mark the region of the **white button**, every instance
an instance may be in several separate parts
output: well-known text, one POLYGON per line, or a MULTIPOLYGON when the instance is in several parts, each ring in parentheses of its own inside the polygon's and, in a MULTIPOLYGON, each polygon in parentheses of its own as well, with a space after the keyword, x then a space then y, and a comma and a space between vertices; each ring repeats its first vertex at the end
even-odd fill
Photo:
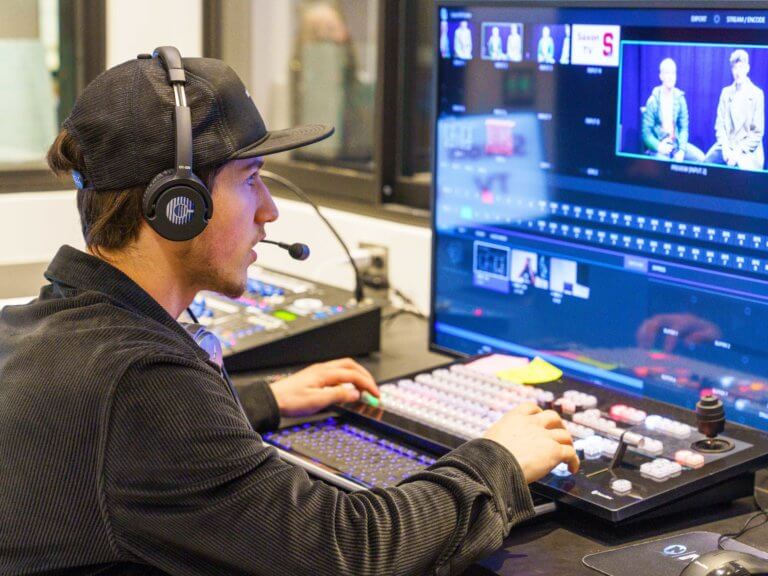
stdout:
POLYGON ((321 300, 314 298, 302 298, 294 301, 292 305, 294 307, 301 311, 308 312, 314 312, 319 310, 323 308, 323 303, 321 300))
POLYGON ((616 479, 611 482, 611 487, 613 491, 619 494, 626 494, 632 491, 632 485, 631 481, 624 479, 616 479))
POLYGON ((561 477, 566 477, 571 475, 571 474, 566 463, 559 463, 551 472, 552 474, 561 477))

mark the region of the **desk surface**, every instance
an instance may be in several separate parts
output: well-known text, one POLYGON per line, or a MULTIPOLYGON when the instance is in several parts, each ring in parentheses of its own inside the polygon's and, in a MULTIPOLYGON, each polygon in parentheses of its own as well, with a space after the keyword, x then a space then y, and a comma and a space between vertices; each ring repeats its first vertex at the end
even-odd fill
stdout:
MULTIPOLYGON (((520 575, 594 575, 598 573, 582 565, 581 559, 586 555, 642 541, 692 531, 737 532, 755 509, 750 498, 745 498, 736 502, 707 509, 688 511, 681 515, 646 521, 618 529, 599 522, 588 516, 563 510, 516 527, 506 540, 502 549, 465 571, 465 576, 520 575)), ((382 332, 382 351, 360 360, 379 380, 391 379, 407 373, 429 368, 450 361, 449 357, 429 352, 427 322, 411 316, 401 316, 384 325, 382 332)), ((746 534, 739 541, 768 550, 768 527, 760 527, 746 534)))

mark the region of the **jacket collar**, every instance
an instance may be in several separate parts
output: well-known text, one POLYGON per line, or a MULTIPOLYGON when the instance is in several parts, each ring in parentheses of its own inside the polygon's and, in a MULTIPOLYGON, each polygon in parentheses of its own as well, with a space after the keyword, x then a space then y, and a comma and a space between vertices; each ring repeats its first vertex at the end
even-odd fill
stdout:
POLYGON ((43 275, 51 282, 84 291, 93 291, 101 293, 120 304, 177 330, 185 331, 159 303, 130 278, 122 272, 105 261, 64 244, 58 251, 43 275))

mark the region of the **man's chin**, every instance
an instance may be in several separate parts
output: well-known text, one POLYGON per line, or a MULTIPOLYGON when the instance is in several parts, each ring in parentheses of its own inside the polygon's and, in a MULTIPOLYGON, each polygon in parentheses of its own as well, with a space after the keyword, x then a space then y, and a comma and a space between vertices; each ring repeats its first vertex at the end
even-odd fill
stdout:
POLYGON ((247 285, 245 280, 242 281, 229 283, 223 283, 218 289, 214 290, 230 298, 236 299, 243 295, 246 290, 247 285))

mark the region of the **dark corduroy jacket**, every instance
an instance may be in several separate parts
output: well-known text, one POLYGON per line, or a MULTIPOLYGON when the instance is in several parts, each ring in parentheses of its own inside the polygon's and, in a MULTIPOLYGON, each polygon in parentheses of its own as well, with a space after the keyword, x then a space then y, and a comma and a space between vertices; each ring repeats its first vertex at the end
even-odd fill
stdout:
MULTIPOLYGON (((303 470, 283 462, 250 426, 217 370, 180 325, 139 286, 107 263, 69 247, 62 247, 45 274, 50 282, 29 305, 4 308, 0 313, 0 575, 41 574, 237 574, 334 575, 456 574, 473 559, 499 546, 513 524, 532 515, 532 503, 519 466, 506 450, 488 439, 469 442, 395 488, 350 494, 309 478, 303 470)), ((275 426, 280 415, 268 387, 255 386, 245 392, 244 404, 257 431, 275 426)))

